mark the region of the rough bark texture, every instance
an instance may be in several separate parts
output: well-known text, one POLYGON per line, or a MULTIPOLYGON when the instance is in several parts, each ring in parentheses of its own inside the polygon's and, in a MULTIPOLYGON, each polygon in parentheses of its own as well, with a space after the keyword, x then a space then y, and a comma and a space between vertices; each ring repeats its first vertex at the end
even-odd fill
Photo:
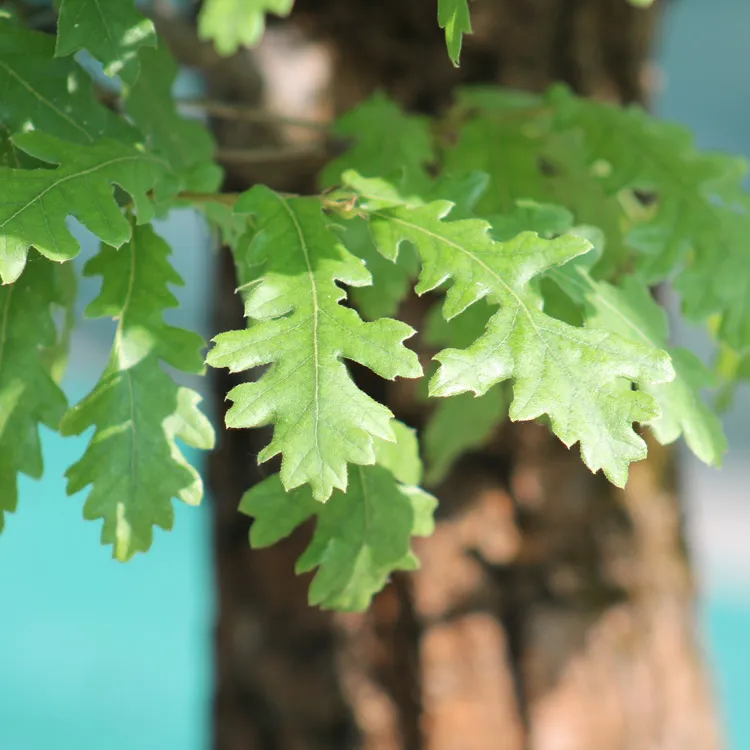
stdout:
MULTIPOLYGON (((365 615, 330 615, 306 607, 307 577, 294 577, 293 564, 309 538, 309 528, 267 551, 248 550, 248 522, 236 510, 242 492, 261 476, 254 458, 268 435, 235 431, 222 436, 209 473, 214 502, 218 603, 215 747, 219 750, 708 750, 720 747, 712 702, 693 623, 694 590, 685 548, 672 453, 653 445, 649 460, 633 467, 627 491, 619 492, 583 468, 576 450, 567 451, 539 425, 504 425, 484 451, 464 458, 436 493, 441 501, 437 534, 417 545, 423 569, 412 576, 398 575, 365 615)), ((642 99, 653 14, 633 9, 621 0, 476 0, 471 7, 476 34, 466 40, 460 70, 451 68, 435 18, 435 0, 297 0, 295 16, 303 31, 328 43, 334 60, 329 102, 320 105, 333 111, 345 110, 379 86, 411 109, 433 113, 447 104, 452 86, 462 82, 495 82, 537 90, 555 80, 566 80, 583 94, 625 101, 642 99)), ((311 190, 317 165, 314 158, 302 164, 234 166, 227 185, 235 190, 256 179, 286 190, 311 190)), ((218 330, 242 326, 230 263, 224 257, 215 321, 218 330)), ((241 86, 214 67, 210 81, 215 97, 258 102, 261 82, 248 68, 241 86)), ((395 410, 418 427, 420 417, 401 390, 373 385, 395 410)), ((218 130, 224 146, 247 146, 251 133, 218 130)), ((220 373, 214 377, 218 406, 236 379, 220 373)), ((281 138, 276 132, 255 130, 252 137, 281 138)))

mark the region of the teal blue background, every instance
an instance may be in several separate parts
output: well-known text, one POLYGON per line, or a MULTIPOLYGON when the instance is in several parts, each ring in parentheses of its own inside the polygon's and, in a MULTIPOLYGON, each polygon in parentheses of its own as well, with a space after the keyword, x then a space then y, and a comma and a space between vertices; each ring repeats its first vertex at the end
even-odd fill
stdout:
MULTIPOLYGON (((82 452, 88 438, 64 439, 43 430, 46 476, 40 483, 22 478, 19 511, 8 519, 0 545, 0 750, 205 750, 209 745, 213 605, 210 551, 210 512, 177 505, 174 533, 156 531, 153 550, 123 566, 110 560, 108 550, 99 546, 99 524, 81 521, 82 495, 66 498, 62 473, 82 452)), ((660 113, 694 127, 700 145, 750 155, 750 4, 745 0, 673 0, 664 26, 660 58, 665 85, 656 102, 660 113)), ((726 550, 720 531, 706 535, 702 521, 693 525, 697 544, 707 548, 701 616, 732 750, 750 749, 750 687, 750 574, 726 557, 712 558, 710 550, 726 550)), ((750 400, 745 392, 726 422, 732 446, 726 470, 721 474, 687 464, 686 484, 692 516, 713 519, 721 512, 750 536, 750 516, 745 510, 746 463, 750 455, 750 400)), ((175 248, 175 260, 188 285, 181 293, 190 303, 174 321, 203 330, 211 261, 206 232, 194 216, 182 212, 161 229, 175 248)), ((73 402, 90 388, 104 363, 111 324, 96 321, 77 334, 66 389, 73 402)), ((703 345, 699 335, 682 326, 680 335, 692 345, 703 345)), ((99 285, 93 280, 83 286, 89 300, 99 285)), ((85 241, 83 258, 92 252, 93 243, 85 241)))

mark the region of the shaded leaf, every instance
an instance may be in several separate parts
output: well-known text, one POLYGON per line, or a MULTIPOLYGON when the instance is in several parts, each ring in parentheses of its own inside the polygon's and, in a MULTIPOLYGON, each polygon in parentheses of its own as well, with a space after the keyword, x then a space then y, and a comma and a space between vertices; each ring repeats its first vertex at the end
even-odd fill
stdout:
POLYGON ((576 223, 600 226, 607 238, 606 253, 602 255, 596 275, 606 277, 622 269, 630 261, 631 249, 625 242, 624 231, 629 221, 616 191, 608 191, 587 160, 588 154, 577 135, 556 130, 553 121, 541 108, 537 98, 478 87, 461 90, 459 106, 470 113, 461 118, 455 143, 446 145, 443 167, 448 174, 461 175, 474 169, 488 174, 489 184, 475 208, 477 215, 490 219, 495 228, 497 218, 516 214, 519 200, 558 205, 572 213, 576 223))
POLYGON ((17 476, 20 472, 36 479, 42 477, 43 465, 38 430, 40 423, 56 431, 67 406, 66 398, 53 379, 45 362, 46 350, 56 344, 57 334, 52 315, 52 306, 63 304, 57 276, 60 269, 36 255, 30 261, 24 274, 13 284, 0 287, 0 531, 4 524, 4 512, 14 512, 18 501, 17 476))
POLYGON ((172 91, 178 71, 178 66, 164 45, 160 44, 158 48, 143 50, 140 57, 143 74, 127 92, 125 98, 126 110, 140 130, 148 137, 151 147, 166 159, 180 180, 174 187, 190 191, 211 193, 219 189, 222 177, 222 169, 213 163, 215 143, 207 128, 201 122, 184 118, 178 113, 172 91))
POLYGON ((104 373, 90 394, 67 412, 61 424, 61 433, 75 436, 95 426, 95 431, 83 458, 66 471, 68 495, 92 485, 83 510, 86 520, 103 519, 102 542, 113 545, 113 556, 123 561, 151 547, 154 526, 171 529, 174 517, 172 498, 176 497, 189 504, 199 504, 203 494, 202 479, 181 453, 176 440, 206 450, 213 448, 214 436, 209 422, 197 407, 200 397, 194 390, 179 386, 163 371, 162 362, 182 371, 199 374, 204 368, 201 352, 204 343, 199 334, 165 324, 162 312, 178 304, 168 285, 183 283, 169 262, 170 247, 148 226, 134 227, 131 240, 119 250, 106 246, 85 265, 85 276, 100 275, 103 280, 101 293, 87 308, 87 317, 110 317, 118 320, 113 349, 104 373))
MULTIPOLYGON (((498 424, 507 417, 509 402, 503 383, 491 387, 484 395, 477 397, 470 393, 439 399, 429 418, 423 434, 424 451, 427 467, 426 478, 429 484, 435 485, 445 478, 454 463, 462 454, 483 445, 491 435, 498 424)), ((426 343, 438 347, 467 348, 483 334, 489 320, 498 308, 485 304, 486 300, 480 300, 450 320, 444 318, 438 305, 431 308, 425 321, 424 339, 426 343)))
POLYGON ((41 130, 60 139, 84 145, 89 144, 105 136, 131 143, 138 141, 138 133, 132 127, 101 104, 94 94, 90 76, 73 60, 54 59, 54 37, 30 31, 22 27, 11 27, 0 21, 0 90, 4 93, 0 100, 0 166, 26 168, 40 164, 14 146, 10 139, 13 134, 24 131, 41 130))
POLYGON ((391 100, 381 93, 376 93, 369 99, 345 114, 336 122, 333 131, 336 135, 353 140, 353 144, 346 153, 328 163, 320 178, 323 188, 340 184, 343 172, 352 168, 364 176, 379 176, 392 177, 404 191, 421 190, 430 184, 424 168, 433 158, 429 119, 425 117, 406 114, 391 100))
POLYGON ((692 134, 685 128, 656 120, 637 107, 623 109, 574 96, 563 87, 555 87, 547 96, 556 111, 556 127, 578 132, 583 138, 588 162, 601 168, 603 182, 610 192, 626 188, 637 188, 655 193, 658 199, 650 218, 631 230, 628 237, 629 244, 639 250, 638 273, 648 284, 661 281, 678 271, 675 287, 683 297, 683 312, 692 320, 703 321, 713 314, 719 314, 725 322, 719 336, 735 349, 750 347, 750 308, 747 301, 746 270, 750 265, 750 247, 746 239, 750 230, 750 204, 740 186, 747 167, 742 160, 720 154, 702 153, 695 149, 692 134))
POLYGON ((145 47, 155 47, 157 39, 153 22, 136 10, 133 0, 60 0, 56 56, 66 56, 84 48, 102 63, 105 74, 111 77, 120 76, 125 83, 132 84, 138 78, 139 72, 138 52, 145 47))
MULTIPOLYGON (((403 455, 416 457, 417 447, 413 433, 399 425, 396 430, 399 442, 387 457, 378 456, 378 465, 355 467, 346 493, 336 491, 325 504, 314 501, 310 488, 306 486, 286 492, 278 475, 273 475, 251 489, 243 497, 240 510, 254 518, 250 533, 252 547, 266 547, 282 539, 311 516, 316 516, 316 531, 310 544, 297 563, 297 573, 318 569, 309 591, 309 602, 325 609, 360 611, 367 608, 373 595, 382 589, 392 572, 399 570, 414 570, 420 564, 410 549, 411 536, 429 536, 434 529, 433 513, 437 502, 433 497, 416 487, 401 483, 402 479, 412 479, 420 473, 413 459, 404 463, 403 455)), ((379 440, 378 452, 385 447, 379 440)))

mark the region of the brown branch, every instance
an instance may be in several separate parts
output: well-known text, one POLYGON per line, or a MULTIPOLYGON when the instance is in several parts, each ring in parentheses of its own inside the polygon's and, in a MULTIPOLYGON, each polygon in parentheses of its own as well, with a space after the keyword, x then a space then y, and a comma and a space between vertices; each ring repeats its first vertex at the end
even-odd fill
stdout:
POLYGON ((282 116, 260 107, 201 99, 181 99, 176 99, 177 105, 184 108, 200 110, 211 116, 223 119, 234 120, 257 123, 268 123, 301 127, 326 133, 330 131, 330 124, 322 121, 316 121, 305 119, 282 116))
POLYGON ((217 150, 215 157, 218 162, 226 164, 262 164, 284 162, 292 162, 304 159, 327 161, 331 158, 332 152, 318 145, 285 145, 276 147, 240 148, 226 148, 217 150))
POLYGON ((240 193, 205 193, 185 191, 178 194, 177 197, 180 200, 190 201, 192 203, 220 203, 231 206, 234 206, 240 196, 240 193))

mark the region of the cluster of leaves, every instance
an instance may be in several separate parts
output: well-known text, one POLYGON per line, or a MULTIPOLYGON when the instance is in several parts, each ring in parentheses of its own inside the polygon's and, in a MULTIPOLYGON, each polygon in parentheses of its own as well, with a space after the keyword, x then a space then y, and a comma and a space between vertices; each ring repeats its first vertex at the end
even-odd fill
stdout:
MULTIPOLYGON (((659 442, 670 443, 682 435, 699 458, 718 465, 726 447, 719 420, 700 392, 715 382, 714 374, 687 350, 670 347, 666 313, 653 294, 654 285, 672 281, 688 317, 709 324, 717 339, 723 399, 749 367, 750 199, 741 189, 739 161, 695 151, 688 133, 642 113, 585 101, 558 87, 539 97, 482 87, 461 92, 453 109, 438 122, 407 114, 378 94, 333 125, 355 144, 322 171, 320 196, 287 196, 258 185, 236 198, 231 212, 206 212, 228 227, 248 327, 218 334, 205 360, 210 365, 248 374, 229 395, 228 428, 273 427, 273 438, 257 459, 281 458, 280 471, 247 492, 239 508, 253 517, 251 544, 268 546, 314 516, 317 530, 297 569, 317 569, 309 599, 324 608, 363 609, 393 571, 416 568, 411 539, 431 533, 435 499, 423 489, 419 437, 357 386, 346 364, 354 361, 386 380, 422 377, 420 358, 405 344, 417 331, 394 317, 411 290, 438 298, 421 331, 420 350, 435 353, 426 396, 437 400, 421 439, 428 483, 436 486, 460 454, 479 445, 505 420, 543 420, 567 447, 579 443, 585 465, 624 486, 630 463, 646 457, 646 445, 635 425, 648 425, 659 442)), ((0 185, 0 515, 17 507, 17 475, 41 476, 40 424, 69 436, 93 429, 85 455, 67 471, 69 494, 89 488, 84 517, 103 520, 102 539, 122 561, 151 547, 154 526, 171 528, 174 498, 198 504, 204 491, 199 474, 180 452, 179 442, 208 451, 214 440, 212 428, 198 407, 199 395, 166 372, 203 373, 204 343, 197 334, 165 324, 163 313, 178 303, 168 286, 182 283, 170 262, 170 249, 149 224, 175 207, 217 201, 221 172, 212 159, 214 144, 202 125, 179 117, 171 92, 177 68, 147 19, 125 0, 61 1, 57 38, 28 30, 8 12, 0 17, 0 185), (110 359, 94 389, 77 405, 69 406, 59 384, 74 299, 71 268, 80 246, 68 226, 73 216, 103 243, 82 273, 102 277, 101 291, 85 314, 117 320, 110 359), (81 49, 121 84, 117 112, 103 106, 77 54, 81 49)), ((258 40, 265 12, 289 13, 292 0, 207 0, 200 29, 226 52, 258 40)), ((438 13, 454 63, 470 24, 466 0, 440 0, 438 13)))
MULTIPOLYGON (((295 0, 204 0, 199 21, 199 30, 202 37, 213 41, 221 54, 232 54, 242 45, 255 46, 263 36, 267 14, 283 17, 290 15, 295 0)), ((449 57, 454 65, 458 67, 463 38, 463 35, 472 33, 469 5, 469 0, 438 0, 438 21, 440 28, 444 29, 449 57)), ((647 7, 653 4, 653 0, 626 0, 632 5, 639 7, 647 7)))

